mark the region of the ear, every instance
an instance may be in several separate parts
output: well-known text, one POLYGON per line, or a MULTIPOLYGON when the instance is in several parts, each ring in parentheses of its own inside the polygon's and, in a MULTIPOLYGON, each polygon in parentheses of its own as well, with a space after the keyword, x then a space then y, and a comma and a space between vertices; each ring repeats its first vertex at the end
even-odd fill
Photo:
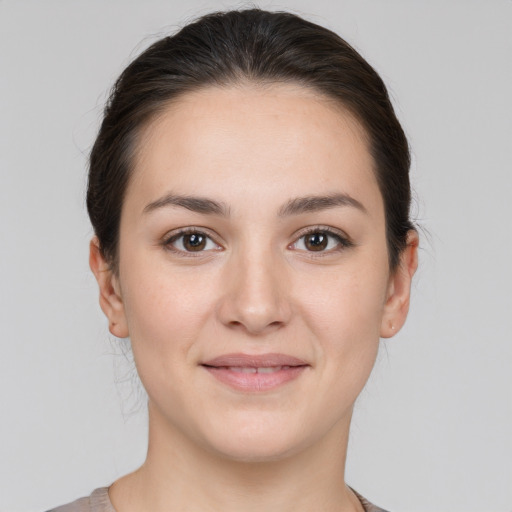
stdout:
POLYGON ((409 310, 411 285, 413 277, 418 265, 418 252, 419 238, 418 233, 414 230, 409 230, 407 237, 407 243, 406 248, 401 252, 399 264, 395 271, 390 275, 386 300, 381 324, 380 337, 387 338, 394 336, 401 328, 404 324, 409 310))
POLYGON ((98 282, 100 294, 99 300, 100 306, 109 321, 109 329, 112 334, 117 337, 122 338, 128 337, 129 334, 126 320, 125 311, 118 280, 110 266, 105 260, 101 252, 98 238, 94 236, 90 243, 89 265, 98 282))

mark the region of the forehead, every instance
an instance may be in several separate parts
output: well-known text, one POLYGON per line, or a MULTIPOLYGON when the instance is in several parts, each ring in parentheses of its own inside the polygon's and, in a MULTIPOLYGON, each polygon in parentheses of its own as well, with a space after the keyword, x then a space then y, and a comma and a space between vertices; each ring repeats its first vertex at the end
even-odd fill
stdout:
POLYGON ((332 100, 301 86, 286 84, 263 86, 247 84, 231 87, 210 87, 182 95, 170 104, 142 130, 135 154, 134 171, 129 189, 136 190, 140 201, 146 201, 167 191, 188 194, 214 195, 229 202, 233 196, 251 198, 263 194, 268 201, 275 195, 276 202, 282 199, 283 192, 295 195, 330 193, 333 189, 364 198, 371 202, 381 202, 373 170, 373 160, 368 150, 365 132, 351 114, 332 100))

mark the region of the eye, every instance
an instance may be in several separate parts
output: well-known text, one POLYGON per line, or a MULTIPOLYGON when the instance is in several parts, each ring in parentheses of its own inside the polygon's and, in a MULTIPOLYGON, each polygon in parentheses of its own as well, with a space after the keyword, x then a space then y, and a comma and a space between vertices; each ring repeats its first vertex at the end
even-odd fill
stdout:
POLYGON ((213 250, 218 250, 220 249, 219 245, 214 242, 210 236, 203 232, 196 230, 186 230, 188 231, 183 231, 173 234, 165 240, 164 245, 171 250, 184 253, 196 253, 213 250))
POLYGON ((348 239, 339 234, 327 229, 321 229, 315 228, 302 235, 291 247, 294 249, 311 252, 329 252, 339 250, 353 245, 348 239))

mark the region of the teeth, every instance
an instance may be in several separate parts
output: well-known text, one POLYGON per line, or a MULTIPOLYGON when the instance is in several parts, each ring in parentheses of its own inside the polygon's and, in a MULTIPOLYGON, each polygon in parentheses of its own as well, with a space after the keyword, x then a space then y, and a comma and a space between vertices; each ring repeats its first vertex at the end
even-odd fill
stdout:
POLYGON ((229 367, 230 370, 234 372, 243 373, 256 373, 257 371, 257 369, 256 368, 248 367, 229 367))
POLYGON ((229 367, 229 370, 240 373, 273 373, 281 370, 282 369, 288 369, 290 366, 278 366, 274 367, 260 367, 256 368, 252 367, 229 367))
POLYGON ((277 371, 281 370, 282 367, 278 366, 280 367, 268 367, 258 368, 258 373, 273 373, 277 371))

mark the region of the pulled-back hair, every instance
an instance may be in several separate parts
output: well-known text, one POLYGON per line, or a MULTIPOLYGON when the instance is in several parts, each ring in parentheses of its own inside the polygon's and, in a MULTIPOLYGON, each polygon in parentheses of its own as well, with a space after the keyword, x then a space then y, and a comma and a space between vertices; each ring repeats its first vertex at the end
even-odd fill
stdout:
POLYGON ((414 228, 409 218, 411 196, 409 178, 410 155, 407 140, 394 112, 385 85, 374 69, 346 42, 334 32, 289 13, 248 9, 209 14, 184 27, 174 35, 159 40, 137 57, 122 73, 115 84, 104 112, 104 118, 90 155, 87 208, 104 257, 117 271, 119 228, 124 196, 131 176, 138 137, 144 126, 171 102, 186 93, 209 86, 227 86, 247 81, 258 83, 295 83, 314 90, 337 102, 354 116, 365 130, 374 164, 374 170, 384 204, 390 270, 396 269, 401 251, 406 247, 407 232, 414 228))

